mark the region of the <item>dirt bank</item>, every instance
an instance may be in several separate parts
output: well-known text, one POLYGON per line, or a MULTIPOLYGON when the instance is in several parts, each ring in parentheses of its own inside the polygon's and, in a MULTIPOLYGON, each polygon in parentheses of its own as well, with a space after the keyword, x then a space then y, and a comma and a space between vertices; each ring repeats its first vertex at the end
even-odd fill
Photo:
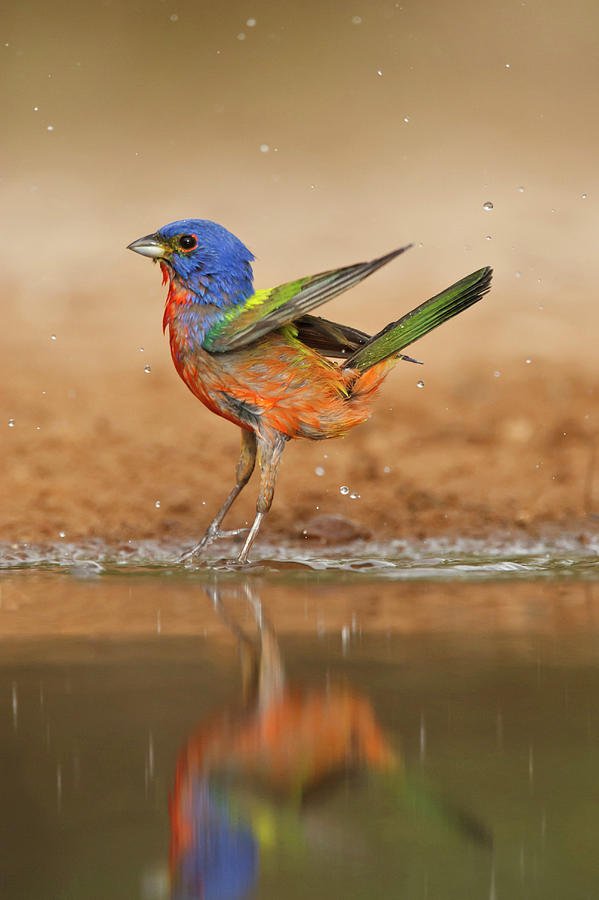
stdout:
MULTIPOLYGON (((264 526, 265 536, 300 539, 303 529, 315 516, 337 514, 357 522, 360 531, 382 539, 399 536, 454 535, 482 536, 504 529, 580 531, 599 528, 599 475, 595 474, 596 416, 596 379, 583 370, 562 369, 552 362, 516 362, 496 376, 485 360, 473 360, 457 374, 447 372, 441 363, 423 368, 403 364, 393 373, 375 405, 372 419, 341 440, 320 443, 292 442, 284 453, 273 509, 264 526), (339 492, 342 485, 349 486, 350 495, 339 492)), ((187 539, 199 536, 231 486, 239 439, 237 429, 204 410, 172 373, 165 346, 163 360, 146 375, 142 366, 105 375, 88 372, 76 361, 72 372, 43 365, 35 374, 14 359, 4 381, 2 403, 7 415, 2 432, 0 539, 9 542, 99 536, 109 540, 165 536, 187 539)), ((231 515, 230 524, 238 524, 253 516, 256 488, 252 481, 231 515)))

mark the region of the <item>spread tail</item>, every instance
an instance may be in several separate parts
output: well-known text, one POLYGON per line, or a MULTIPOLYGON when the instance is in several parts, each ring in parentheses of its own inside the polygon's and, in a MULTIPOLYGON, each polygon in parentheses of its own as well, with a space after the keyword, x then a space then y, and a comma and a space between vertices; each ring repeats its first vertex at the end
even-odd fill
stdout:
POLYGON ((492 271, 491 267, 485 267, 467 276, 417 307, 396 321, 389 324, 346 360, 343 367, 364 371, 388 358, 399 355, 400 351, 452 317, 460 313, 480 300, 490 289, 492 271))

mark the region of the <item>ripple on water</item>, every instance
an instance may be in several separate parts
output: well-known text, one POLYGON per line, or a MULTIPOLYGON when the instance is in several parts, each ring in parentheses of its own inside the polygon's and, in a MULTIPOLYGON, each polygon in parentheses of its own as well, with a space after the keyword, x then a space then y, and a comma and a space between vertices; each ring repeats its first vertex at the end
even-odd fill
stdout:
POLYGON ((292 577, 303 574, 337 577, 366 576, 381 580, 515 578, 563 577, 599 579, 599 536, 590 533, 582 543, 579 535, 564 536, 551 540, 502 539, 490 540, 431 538, 421 541, 398 540, 384 543, 363 540, 331 548, 316 543, 259 545, 255 551, 252 566, 242 569, 229 561, 235 550, 231 544, 219 545, 202 559, 184 565, 177 562, 183 546, 172 541, 134 541, 112 544, 97 540, 40 543, 0 544, 0 569, 61 569, 80 579, 93 578, 115 571, 132 574, 153 571, 186 576, 205 576, 215 571, 244 572, 292 577))

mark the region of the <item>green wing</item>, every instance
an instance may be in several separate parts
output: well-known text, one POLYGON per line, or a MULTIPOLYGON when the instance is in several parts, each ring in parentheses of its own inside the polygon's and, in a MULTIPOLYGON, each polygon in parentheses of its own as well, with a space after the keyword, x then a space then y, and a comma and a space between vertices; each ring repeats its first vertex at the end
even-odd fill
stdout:
POLYGON ((492 271, 491 267, 485 267, 467 276, 390 324, 372 338, 345 361, 344 367, 364 370, 394 355, 449 319, 476 303, 490 290, 492 271))
POLYGON ((204 340, 203 347, 212 352, 224 352, 238 349, 257 340, 271 331, 293 322, 340 293, 352 287, 412 246, 407 245, 372 261, 353 265, 289 282, 274 288, 255 292, 242 307, 228 312, 226 318, 209 330, 204 340))

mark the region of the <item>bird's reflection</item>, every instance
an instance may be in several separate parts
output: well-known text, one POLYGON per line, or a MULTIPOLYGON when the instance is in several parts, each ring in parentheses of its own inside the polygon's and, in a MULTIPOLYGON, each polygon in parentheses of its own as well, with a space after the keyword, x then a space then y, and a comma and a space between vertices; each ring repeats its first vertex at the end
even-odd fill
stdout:
MULTIPOLYGON (((279 841, 292 848, 306 848, 315 838, 320 847, 336 840, 330 828, 309 828, 309 807, 314 798, 361 773, 378 773, 394 793, 399 782, 405 784, 401 761, 378 724, 370 700, 344 686, 301 687, 287 683, 276 635, 253 588, 247 583, 233 592, 242 595, 256 623, 257 638, 251 637, 228 610, 230 588, 225 592, 219 585, 210 590, 215 609, 239 642, 242 677, 242 702, 201 723, 190 736, 178 759, 173 792, 170 801, 171 837, 170 857, 172 900, 229 900, 245 897, 257 879, 260 850, 279 841)), ((481 840, 487 840, 484 828, 461 812, 449 812, 458 828, 481 840)))

